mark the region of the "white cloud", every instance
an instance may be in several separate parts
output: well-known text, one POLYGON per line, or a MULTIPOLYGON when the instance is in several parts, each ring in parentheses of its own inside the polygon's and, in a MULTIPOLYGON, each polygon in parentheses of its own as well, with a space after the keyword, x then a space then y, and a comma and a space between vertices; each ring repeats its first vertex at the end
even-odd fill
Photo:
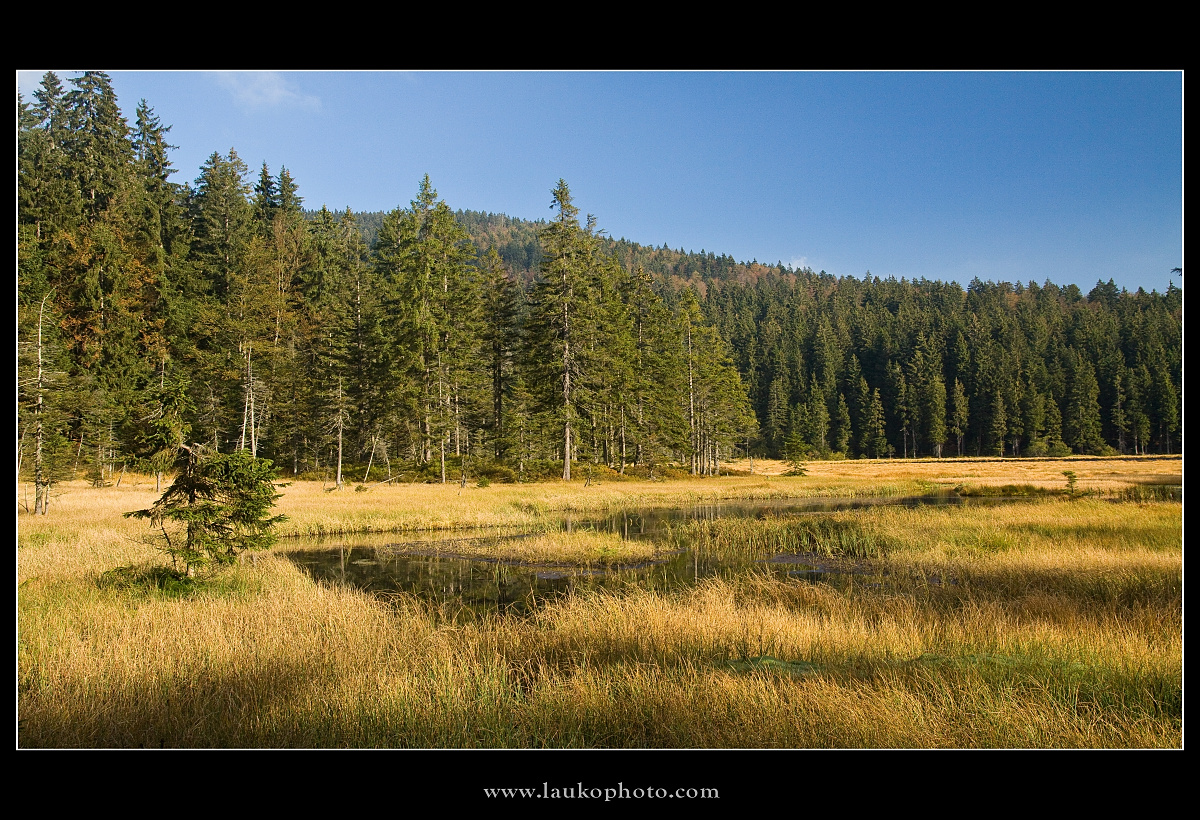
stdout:
POLYGON ((228 90, 239 104, 253 108, 282 107, 297 107, 315 109, 320 108, 320 99, 315 96, 302 94, 279 72, 222 72, 217 74, 218 81, 228 90))
POLYGON ((799 257, 793 257, 789 263, 790 267, 794 270, 799 270, 808 266, 809 262, 807 256, 801 256, 799 257))

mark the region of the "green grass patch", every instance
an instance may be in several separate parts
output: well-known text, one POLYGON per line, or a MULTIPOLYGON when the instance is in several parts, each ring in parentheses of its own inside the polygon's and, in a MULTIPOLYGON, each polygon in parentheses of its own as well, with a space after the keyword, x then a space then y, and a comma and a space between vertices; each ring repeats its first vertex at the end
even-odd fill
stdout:
POLYGON ((1058 491, 1030 484, 979 485, 967 484, 959 484, 953 489, 962 497, 1044 497, 1062 494, 1058 491))
POLYGON ((226 569, 190 576, 183 572, 166 566, 153 564, 124 565, 102 573, 97 580, 97 586, 101 589, 127 592, 149 599, 184 599, 202 596, 223 597, 232 597, 252 594, 261 590, 261 584, 254 581, 243 572, 226 569))
POLYGON ((1182 487, 1166 485, 1135 485, 1115 494, 1115 500, 1130 502, 1175 502, 1182 503, 1182 487))
POLYGON ((786 661, 767 656, 725 662, 722 666, 735 672, 744 673, 757 673, 790 677, 799 677, 814 674, 820 671, 820 667, 815 664, 804 661, 786 661))
POLYGON ((670 530, 664 540, 670 549, 698 549, 725 557, 759 560, 782 554, 808 553, 833 558, 865 559, 882 557, 896 544, 895 539, 846 513, 757 519, 727 519, 688 522, 670 530))

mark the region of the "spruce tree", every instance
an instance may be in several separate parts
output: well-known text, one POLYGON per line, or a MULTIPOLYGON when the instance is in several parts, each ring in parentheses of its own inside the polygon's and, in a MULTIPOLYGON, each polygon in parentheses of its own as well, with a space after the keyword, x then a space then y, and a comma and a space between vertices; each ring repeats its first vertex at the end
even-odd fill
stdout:
POLYGON ((837 401, 837 413, 834 420, 834 451, 843 454, 848 454, 850 449, 851 433, 851 423, 849 407, 843 394, 839 391, 837 401))
POLYGON ((70 172, 78 186, 87 218, 95 219, 106 210, 114 197, 128 181, 133 151, 129 136, 129 127, 119 109, 110 76, 102 72, 88 71, 70 81, 75 88, 64 96, 64 102, 70 131, 66 143, 70 172))
POLYGON ((1101 454, 1105 446, 1101 437, 1101 423, 1098 385, 1092 366, 1077 353, 1072 351, 1071 362, 1071 378, 1063 422, 1063 436, 1066 443, 1077 452, 1088 454, 1101 454))
POLYGON ((540 392, 539 399, 541 408, 553 416, 563 455, 563 480, 570 481, 578 421, 577 388, 581 375, 579 349, 582 326, 588 322, 589 297, 586 241, 568 185, 561 179, 552 191, 553 207, 557 210, 556 216, 541 232, 542 254, 542 270, 531 297, 531 318, 527 361, 531 368, 528 383, 540 392))
POLYGON ((864 451, 870 458, 881 458, 889 455, 889 444, 886 436, 884 411, 878 388, 873 390, 867 413, 863 436, 865 444, 864 451))
POLYGON ((1008 428, 1004 402, 1002 394, 997 390, 993 398, 991 412, 991 425, 989 429, 989 440, 992 453, 1003 458, 1005 446, 1005 438, 1008 428))
POLYGON ((298 195, 298 186, 291 174, 286 167, 281 166, 278 178, 278 210, 284 214, 294 216, 302 216, 303 197, 298 195))
POLYGON ((956 438, 956 455, 961 456, 965 454, 963 450, 963 440, 968 429, 969 413, 969 406, 964 388, 960 380, 955 377, 952 399, 952 411, 950 433, 956 438))
POLYGON ((505 428, 504 400, 506 393, 511 392, 510 384, 513 370, 513 356, 519 340, 516 322, 518 305, 518 287, 498 254, 495 245, 491 245, 481 261, 480 270, 482 297, 481 353, 487 360, 490 373, 491 399, 491 418, 488 425, 491 431, 493 456, 501 461, 510 445, 505 428))
POLYGON ((940 372, 934 372, 927 380, 925 386, 925 397, 924 408, 921 416, 925 425, 925 435, 935 457, 941 458, 943 445, 947 434, 946 419, 946 394, 945 385, 940 372))
POLYGON ((805 405, 807 421, 806 437, 811 443, 821 458, 827 457, 830 451, 829 445, 830 419, 823 392, 814 371, 810 382, 807 401, 805 405))
POLYGON ((447 447, 460 453, 471 422, 463 417, 464 403, 479 401, 469 392, 479 393, 483 375, 476 361, 481 300, 473 269, 469 264, 475 252, 468 236, 444 202, 440 201, 426 174, 409 209, 392 211, 384 221, 377 243, 377 263, 381 275, 390 285, 390 322, 386 331, 391 335, 393 401, 402 408, 406 403, 416 411, 413 420, 420 432, 419 461, 427 465, 437 459, 441 481, 447 481, 447 447))
POLYGON ((769 451, 775 454, 782 453, 783 440, 787 432, 790 410, 790 387, 786 373, 781 372, 772 379, 768 393, 764 435, 769 451))
POLYGON ((633 270, 626 287, 626 304, 633 321, 634 353, 633 384, 634 398, 632 410, 635 431, 634 462, 648 468, 651 476, 656 465, 669 459, 671 453, 687 450, 688 426, 684 411, 683 385, 681 375, 684 368, 683 348, 679 339, 674 337, 674 324, 669 310, 654 289, 651 275, 640 265, 633 270))
POLYGON ((72 230, 83 219, 81 194, 73 179, 68 152, 70 134, 64 88, 54 72, 47 72, 34 96, 35 101, 29 108, 19 103, 18 160, 18 222, 31 228, 31 240, 44 250, 48 250, 60 231, 72 230))
POLYGON ((208 290, 218 301, 226 298, 236 274, 237 265, 249 239, 252 208, 247 199, 250 189, 245 179, 248 169, 232 147, 226 157, 214 152, 202 166, 191 202, 194 257, 208 283, 208 290))
POLYGON ((252 201, 254 213, 254 220, 257 231, 264 235, 269 234, 276 214, 280 207, 279 196, 275 179, 270 172, 267 164, 264 160, 259 176, 258 181, 254 187, 252 201))
POLYGON ((266 549, 274 543, 273 526, 286 518, 281 515, 270 516, 269 512, 280 495, 275 490, 275 469, 269 460, 255 458, 244 451, 226 455, 213 452, 194 444, 182 446, 178 475, 172 485, 150 508, 129 512, 125 516, 149 520, 163 536, 161 547, 176 563, 182 562, 187 575, 192 576, 199 568, 232 564, 244 551, 266 549))

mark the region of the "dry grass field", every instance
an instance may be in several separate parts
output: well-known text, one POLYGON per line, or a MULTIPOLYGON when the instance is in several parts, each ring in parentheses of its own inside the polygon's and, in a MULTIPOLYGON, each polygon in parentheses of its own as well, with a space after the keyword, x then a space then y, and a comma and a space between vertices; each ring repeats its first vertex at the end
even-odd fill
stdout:
MULTIPOLYGON (((1104 493, 1144 484, 1182 484, 1182 458, 1145 456, 1115 458, 1089 457, 1026 459, 974 458, 950 459, 867 459, 807 462, 807 479, 824 484, 853 483, 865 482, 869 484, 905 481, 927 482, 943 487, 1020 485, 1024 484, 1056 490, 1064 487, 1063 471, 1070 470, 1077 474, 1078 489, 1083 492, 1097 491, 1104 493)), ((790 468, 786 461, 756 459, 753 472, 767 476, 781 475, 790 468)), ((748 459, 729 463, 730 468, 743 472, 751 469, 748 459)))
MULTIPOLYGON (((500 616, 461 622, 445 607, 409 596, 375 597, 354 588, 316 582, 276 549, 181 589, 112 581, 115 567, 161 564, 144 523, 120 517, 155 500, 152 480, 127 477, 120 487, 60 486, 44 519, 18 510, 18 742, 21 747, 699 747, 1179 748, 1182 744, 1182 506, 1177 502, 1114 501, 1108 497, 1143 483, 1181 483, 1179 458, 1028 461, 813 462, 801 478, 757 475, 674 481, 472 486, 376 486, 364 493, 301 482, 283 489, 284 534, 548 525, 557 512, 676 505, 726 499, 917 493, 940 485, 1032 485, 1060 492, 1071 469, 1085 498, 1054 495, 999 507, 883 507, 797 519, 725 519, 673 528, 663 546, 762 559, 809 549, 861 571, 841 586, 751 572, 668 593, 635 587, 557 598, 524 617, 500 616)), ((593 561, 625 548, 608 535, 551 534, 548 527, 526 559, 593 561)))

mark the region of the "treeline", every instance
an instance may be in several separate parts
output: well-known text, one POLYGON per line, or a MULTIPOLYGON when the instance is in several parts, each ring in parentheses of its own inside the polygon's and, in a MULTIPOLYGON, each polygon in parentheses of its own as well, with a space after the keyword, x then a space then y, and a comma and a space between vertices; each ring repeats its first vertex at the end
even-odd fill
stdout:
POLYGON ((768 449, 873 456, 1001 455, 1005 456, 1177 452, 1181 438, 1181 292, 1171 286, 1166 295, 1118 292, 1112 282, 1097 285, 1085 299, 1075 286, 993 284, 973 281, 968 288, 937 282, 841 278, 805 271, 793 274, 775 269, 747 284, 719 280, 709 283, 706 302, 717 327, 732 344, 762 425, 763 441, 768 449))
POLYGON ((39 510, 52 480, 87 472, 98 482, 116 480, 126 467, 165 473, 187 440, 268 457, 293 475, 321 475, 336 483, 373 476, 453 480, 467 475, 509 480, 578 473, 579 464, 647 475, 672 463, 703 474, 737 451, 788 457, 1171 452, 1181 442, 1181 292, 1130 294, 1102 284, 1086 296, 1070 287, 857 279, 613 240, 580 215, 564 181, 552 189, 553 219, 536 222, 448 208, 426 177, 408 205, 383 214, 304 210, 298 183, 285 168, 251 171, 234 150, 211 154, 190 186, 170 182, 169 131, 142 100, 132 125, 123 117, 107 75, 90 71, 64 85, 48 73, 31 101, 18 100, 19 469, 34 475, 39 510))
MULTIPOLYGON (((1100 283, 1085 297, 1076 286, 973 282, 965 289, 954 283, 832 276, 822 272, 736 261, 727 255, 642 246, 605 237, 602 244, 624 269, 642 268, 667 293, 696 292, 706 319, 729 344, 761 429, 752 447, 770 456, 791 458, 976 455, 1026 456, 1117 453, 1130 454, 1179 452, 1182 440, 1182 292, 1171 283, 1165 294, 1119 291, 1112 281, 1100 283)), ((518 271, 537 223, 518 224, 500 215, 459 212, 475 238, 493 240, 518 271)))
POLYGON ((353 211, 305 213, 299 187, 285 167, 275 174, 264 164, 255 177, 234 150, 210 155, 192 186, 170 182, 168 131, 143 100, 131 127, 122 116, 108 76, 88 71, 66 88, 48 73, 30 103, 19 98, 19 441, 21 468, 34 474, 40 511, 51 481, 85 471, 97 482, 115 481, 127 467, 168 472, 182 442, 199 442, 224 452, 246 449, 297 475, 321 475, 336 483, 371 475, 449 480, 469 475, 507 480, 578 473, 578 464, 649 475, 673 461, 702 474, 757 437, 757 425, 726 343, 707 321, 696 293, 666 293, 643 269, 618 265, 591 217, 582 222, 564 181, 552 191, 556 217, 536 227, 536 249, 524 247, 523 265, 537 258, 535 281, 517 277, 495 246, 476 243, 425 178, 412 201, 375 221, 369 246, 353 211))

